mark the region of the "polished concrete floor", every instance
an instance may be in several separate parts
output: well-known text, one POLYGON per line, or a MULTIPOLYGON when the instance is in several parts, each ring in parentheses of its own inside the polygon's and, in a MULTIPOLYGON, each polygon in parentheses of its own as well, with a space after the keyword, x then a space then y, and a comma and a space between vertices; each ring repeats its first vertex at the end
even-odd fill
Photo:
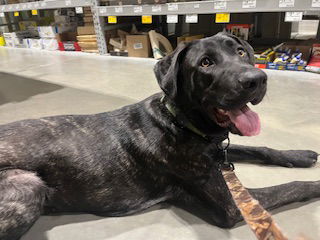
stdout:
MULTIPOLYGON (((0 48, 0 124, 22 119, 61 114, 93 113, 111 110, 140 100, 159 90, 152 71, 155 61, 151 59, 135 59, 99 56, 86 54, 62 53, 0 48)), ((21 240, 63 240, 67 239, 88 240, 139 240, 143 239, 164 240, 250 240, 256 239, 247 226, 242 223, 230 230, 221 229, 208 224, 187 212, 170 206, 163 205, 155 207, 138 215, 119 218, 103 218, 87 214, 55 216, 42 216, 21 240)), ((262 145, 282 149, 310 149, 320 152, 320 75, 310 73, 267 71, 269 78, 269 89, 265 100, 253 109, 259 113, 262 120, 262 135, 253 138, 232 136, 232 142, 250 145, 262 145)), ((292 204, 273 212, 276 221, 291 240, 303 233, 310 240, 320 240, 320 199, 304 203, 292 204)), ((264 187, 297 180, 320 180, 320 163, 309 169, 291 169, 279 167, 237 163, 236 170, 239 177, 247 187, 264 187)))

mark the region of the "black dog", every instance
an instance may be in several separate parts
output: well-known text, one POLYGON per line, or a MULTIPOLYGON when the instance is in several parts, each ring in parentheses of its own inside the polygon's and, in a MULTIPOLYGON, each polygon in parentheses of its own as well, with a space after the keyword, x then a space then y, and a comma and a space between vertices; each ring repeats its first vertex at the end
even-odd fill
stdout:
MULTIPOLYGON (((253 50, 248 44, 233 36, 221 33, 211 37, 181 45, 170 55, 158 62, 155 67, 155 73, 160 86, 164 93, 154 95, 143 101, 111 112, 92 115, 47 117, 36 120, 26 120, 0 126, 0 240, 18 240, 32 225, 42 213, 73 212, 87 212, 107 216, 122 216, 135 213, 161 202, 169 201, 184 207, 192 206, 195 213, 201 215, 208 221, 220 227, 231 227, 242 219, 227 188, 219 168, 221 142, 228 137, 228 132, 244 135, 257 135, 260 129, 259 116, 247 107, 247 103, 257 104, 265 97, 267 78, 265 73, 253 67, 253 50)), ((296 182, 260 189, 250 189, 251 194, 267 209, 273 209, 289 203, 320 197, 320 181, 315 182, 296 182)), ((266 148, 235 146, 231 145, 229 149, 230 160, 251 159, 263 161, 268 164, 275 164, 285 166, 310 167, 316 162, 317 153, 310 151, 279 151, 266 148)))

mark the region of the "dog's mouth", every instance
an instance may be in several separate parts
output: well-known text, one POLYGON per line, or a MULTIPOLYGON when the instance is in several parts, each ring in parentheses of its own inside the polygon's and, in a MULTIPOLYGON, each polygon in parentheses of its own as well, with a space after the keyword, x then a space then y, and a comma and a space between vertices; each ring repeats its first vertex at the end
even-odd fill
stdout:
POLYGON ((237 134, 244 136, 255 136, 259 134, 261 129, 259 115, 253 111, 246 105, 238 109, 230 110, 226 110, 218 108, 214 108, 214 119, 217 124, 221 127, 225 128, 229 128, 232 133, 237 134))

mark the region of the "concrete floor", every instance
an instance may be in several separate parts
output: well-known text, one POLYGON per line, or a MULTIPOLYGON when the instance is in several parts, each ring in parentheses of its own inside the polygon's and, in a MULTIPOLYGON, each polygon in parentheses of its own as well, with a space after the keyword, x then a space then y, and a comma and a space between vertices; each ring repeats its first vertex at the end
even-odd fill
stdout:
MULTIPOLYGON (((22 119, 61 114, 82 113, 93 113, 111 110, 140 100, 159 90, 152 72, 155 61, 151 59, 135 59, 99 56, 86 54, 66 53, 0 48, 0 124, 22 119)), ((165 240, 179 239, 184 240, 250 240, 256 239, 247 226, 242 223, 230 230, 221 229, 211 225, 183 210, 168 206, 157 206, 139 215, 119 218, 103 218, 87 214, 56 216, 42 216, 21 240, 63 240, 68 239, 91 240, 138 240, 142 239, 165 240)), ((232 136, 232 142, 250 145, 262 145, 282 149, 310 149, 320 152, 320 127, 319 123, 320 113, 320 75, 310 73, 267 71, 269 78, 269 89, 265 100, 254 108, 260 115, 263 127, 261 135, 253 138, 232 136)), ((319 199, 305 203, 293 204, 273 212, 276 221, 291 240, 303 233, 311 240, 320 240, 320 201, 319 199)), ((320 180, 320 163, 310 169, 291 169, 279 167, 256 165, 245 163, 236 163, 236 172, 246 187, 264 187, 297 180, 320 180)))

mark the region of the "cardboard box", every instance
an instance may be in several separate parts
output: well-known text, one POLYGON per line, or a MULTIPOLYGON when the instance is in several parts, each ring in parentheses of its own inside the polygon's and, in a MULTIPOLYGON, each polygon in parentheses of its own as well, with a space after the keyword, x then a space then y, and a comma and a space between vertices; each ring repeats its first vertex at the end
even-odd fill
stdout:
POLYGON ((96 35, 79 35, 78 37, 77 35, 77 39, 78 41, 91 42, 96 42, 97 40, 97 39, 96 35))
POLYGON ((126 37, 128 56, 131 57, 144 57, 146 58, 150 56, 151 51, 151 47, 149 37, 148 35, 127 35, 126 37))
POLYGON ((83 17, 83 20, 85 23, 90 22, 88 23, 93 22, 93 17, 89 16, 87 17, 83 17))
POLYGON ((18 32, 7 33, 3 33, 3 37, 5 38, 6 46, 12 47, 16 47, 23 48, 27 47, 24 41, 22 40, 25 38, 32 37, 28 31, 16 31, 18 32))
POLYGON ((78 35, 95 35, 95 33, 94 26, 82 26, 77 28, 78 35))
POLYGON ((54 18, 55 23, 70 23, 71 21, 71 20, 70 16, 67 16, 55 15, 54 18))
POLYGON ((98 49, 98 47, 97 42, 78 42, 78 43, 82 50, 85 49, 89 50, 90 49, 98 49))
POLYGON ((28 31, 17 31, 15 32, 7 33, 3 33, 3 36, 6 38, 25 38, 30 37, 30 32, 28 31))
POLYGON ((34 21, 19 21, 19 24, 18 22, 20 30, 28 30, 28 27, 37 27, 37 23, 34 21))
POLYGON ((128 57, 128 52, 124 51, 111 51, 109 52, 111 56, 119 56, 128 57))
POLYGON ((191 41, 204 38, 204 35, 200 34, 202 35, 193 35, 191 36, 185 35, 178 37, 177 38, 177 44, 181 43, 182 42, 191 42, 191 41))
POLYGON ((56 35, 62 33, 66 32, 73 31, 73 25, 66 25, 64 26, 44 26, 38 27, 39 36, 42 38, 56 38, 56 35))
POLYGON ((7 4, 13 4, 20 3, 19 0, 7 0, 7 4))
POLYGON ((57 34, 56 36, 56 40, 60 42, 71 41, 76 41, 77 39, 77 32, 65 32, 63 33, 57 34))

